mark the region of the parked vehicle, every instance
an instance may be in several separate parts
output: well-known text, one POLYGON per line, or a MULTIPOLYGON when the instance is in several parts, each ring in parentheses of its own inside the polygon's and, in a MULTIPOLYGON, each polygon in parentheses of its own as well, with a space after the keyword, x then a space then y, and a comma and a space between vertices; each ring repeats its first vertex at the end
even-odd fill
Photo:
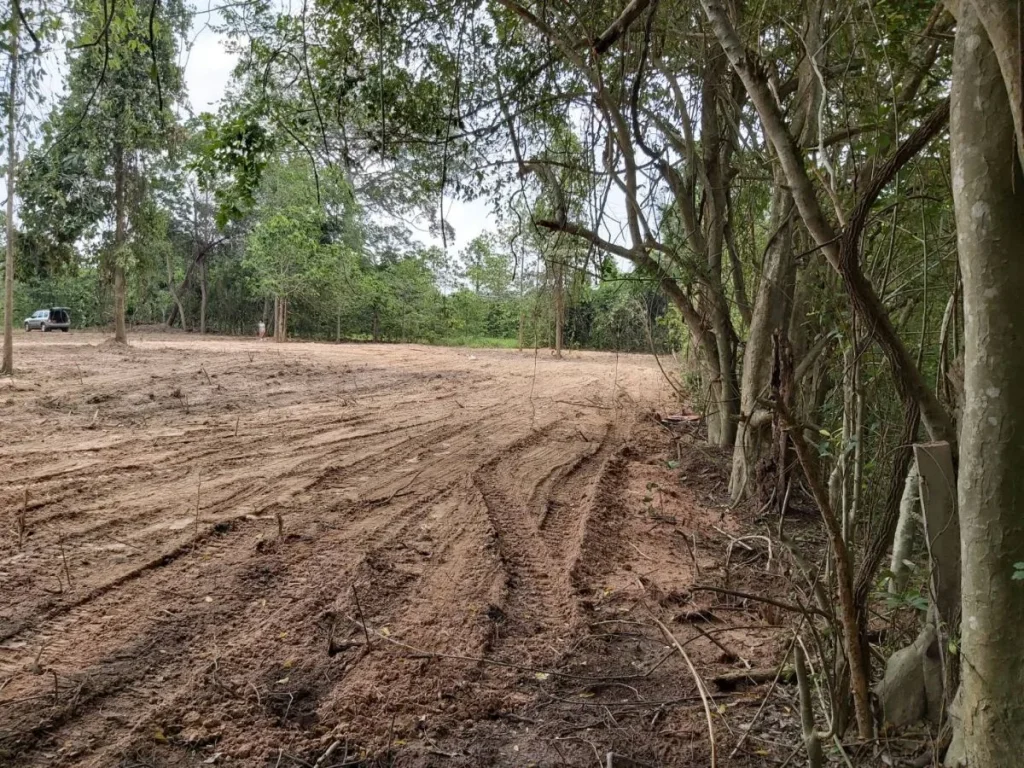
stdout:
POLYGON ((26 332, 36 329, 46 332, 53 330, 69 331, 71 323, 71 315, 69 309, 61 307, 38 310, 24 320, 24 327, 26 332))

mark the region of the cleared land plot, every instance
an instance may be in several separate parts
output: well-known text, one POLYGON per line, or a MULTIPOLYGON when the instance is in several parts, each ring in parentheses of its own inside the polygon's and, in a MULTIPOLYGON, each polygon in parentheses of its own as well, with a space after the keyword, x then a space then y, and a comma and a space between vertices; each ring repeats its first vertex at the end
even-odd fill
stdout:
MULTIPOLYGON (((668 646, 650 628, 650 608, 667 622, 682 611, 695 560, 714 569, 733 523, 708 501, 708 480, 666 464, 668 442, 650 414, 672 408, 669 390, 652 357, 573 353, 561 362, 544 352, 453 350, 413 346, 287 344, 154 333, 133 335, 130 348, 119 348, 98 334, 72 333, 18 338, 18 378, 0 388, 0 764, 24 766, 318 765, 590 765, 609 748, 683 765, 706 751, 702 706, 681 658, 672 657, 648 674, 668 646)), ((743 657, 752 658, 779 633, 770 628, 719 635, 743 657)), ((719 648, 678 623, 674 625, 702 663, 736 666, 719 648)), ((735 609, 727 618, 736 626, 756 623, 735 609)))

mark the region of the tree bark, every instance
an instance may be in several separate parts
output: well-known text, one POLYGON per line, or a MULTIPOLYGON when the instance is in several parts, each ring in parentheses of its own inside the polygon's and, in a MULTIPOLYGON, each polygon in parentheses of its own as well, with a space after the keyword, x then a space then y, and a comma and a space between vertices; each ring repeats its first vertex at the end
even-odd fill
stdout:
POLYGON ((921 521, 919 487, 919 475, 916 461, 911 463, 907 474, 903 494, 900 504, 899 518, 894 536, 890 567, 891 577, 888 584, 888 591, 892 594, 901 594, 906 588, 910 570, 907 562, 911 556, 916 532, 921 521))
POLYGON ((556 357, 561 358, 562 354, 564 321, 565 308, 564 301, 564 282, 563 265, 556 263, 553 271, 554 283, 554 351, 556 357))
MULTIPOLYGON (((1024 164, 1024 83, 1021 57, 1022 43, 1021 35, 1024 30, 1020 0, 969 0, 971 9, 983 26, 999 64, 1007 94, 1015 130, 1016 140, 1015 144, 1020 162, 1024 164)), ((967 1, 960 4, 966 7, 967 1)))
POLYGON ((965 404, 961 434, 958 492, 960 514, 962 578, 963 738, 968 765, 980 768, 1008 768, 1020 765, 1024 750, 1024 697, 1019 689, 1024 678, 1024 656, 1020 649, 1020 628, 1024 623, 1024 584, 1014 580, 1015 563, 1024 561, 1024 439, 1024 360, 1019 337, 1024 324, 1024 262, 1019 251, 1024 240, 1024 178, 1019 163, 1012 162, 1015 139, 1013 113, 995 49, 971 4, 962 4, 954 49, 951 129, 951 159, 959 257, 964 290, 965 404))
POLYGON ((0 373, 13 376, 13 326, 14 318, 13 291, 15 252, 14 203, 16 189, 17 146, 16 135, 16 109, 19 45, 19 14, 13 11, 11 20, 10 79, 8 110, 8 165, 7 169, 6 242, 4 298, 4 328, 3 357, 0 373))
POLYGON ((207 271, 205 258, 200 265, 200 289, 201 293, 200 312, 200 334, 205 336, 206 330, 206 320, 208 293, 207 276, 207 271))
MULTIPOLYGON (((168 278, 168 289, 174 302, 174 306, 167 319, 166 324, 169 329, 172 326, 176 318, 175 311, 181 319, 183 330, 187 330, 185 319, 186 315, 178 293, 174 285, 173 260, 173 253, 171 249, 167 249, 166 263, 168 278)), ((186 275, 186 282, 189 276, 186 275)))
POLYGON ((737 429, 730 482, 730 494, 733 502, 739 502, 753 490, 753 468, 770 444, 770 418, 758 418, 765 407, 762 402, 768 394, 772 363, 772 337, 775 332, 786 328, 791 308, 791 299, 795 286, 795 268, 792 257, 791 229, 788 221, 792 204, 787 194, 777 184, 772 203, 772 221, 776 236, 766 252, 744 354, 740 395, 740 417, 737 429))
POLYGON ((115 240, 114 279, 114 309, 115 341, 122 344, 127 343, 125 314, 126 292, 125 275, 123 261, 124 256, 123 251, 126 239, 125 178, 124 151, 119 145, 115 150, 115 240))

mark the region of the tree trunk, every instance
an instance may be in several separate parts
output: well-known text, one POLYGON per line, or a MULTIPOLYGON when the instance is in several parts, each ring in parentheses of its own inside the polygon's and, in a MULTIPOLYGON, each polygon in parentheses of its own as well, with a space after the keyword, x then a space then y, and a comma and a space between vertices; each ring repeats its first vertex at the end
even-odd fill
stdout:
POLYGON ((912 553, 913 545, 921 517, 919 507, 919 475, 916 461, 911 464, 907 474, 903 496, 901 500, 899 518, 894 539, 890 567, 891 576, 887 590, 892 594, 901 594, 906 588, 910 572, 907 563, 912 553))
POLYGON ((208 292, 206 263, 204 258, 200 266, 200 288, 201 292, 200 315, 200 334, 205 336, 206 330, 206 319, 208 292))
POLYGON ((185 320, 185 312, 177 291, 174 284, 173 263, 173 252, 171 248, 167 250, 166 262, 168 277, 168 289, 171 295, 175 305, 168 317, 166 323, 167 327, 171 327, 177 317, 181 317, 182 327, 183 330, 187 330, 185 320))
POLYGON ((16 107, 18 67, 19 19, 18 13, 12 13, 11 27, 10 72, 10 84, 8 108, 8 148, 6 226, 6 245, 4 303, 4 334, 2 367, 0 373, 13 375, 13 322, 14 318, 13 291, 15 247, 14 207, 17 158, 16 127, 16 107))
POLYGON ((1020 627, 1024 625, 1024 584, 1015 580, 1015 564, 1024 560, 1024 438, 1024 354, 1019 341, 1024 322, 1024 261, 1019 250, 1024 239, 1024 175, 1014 157, 1014 125, 1007 91, 993 47, 971 4, 962 3, 954 48, 951 118, 951 160, 959 255, 964 290, 965 402, 961 435, 958 493, 961 525, 963 702, 964 747, 969 766, 980 768, 1007 768, 1020 765, 1024 749, 1024 701, 1020 689, 1024 676, 1024 656, 1020 648, 1020 627))
POLYGON ((556 263, 553 270, 554 284, 554 333, 555 337, 554 342, 555 357, 562 358, 562 353, 564 318, 564 290, 563 265, 556 263))
POLYGON ((287 337, 287 298, 278 295, 275 299, 275 323, 274 340, 278 343, 282 343, 286 341, 287 337))
POLYGON ((860 319, 889 360, 900 391, 909 393, 919 405, 924 423, 932 439, 955 443, 956 437, 952 421, 928 386, 899 336, 881 300, 863 273, 860 263, 861 236, 872 207, 880 194, 899 170, 942 130, 949 115, 944 102, 877 168, 850 214, 846 227, 838 234, 822 209, 814 186, 807 172, 803 156, 797 150, 797 142, 769 85, 765 68, 739 38, 726 5, 720 0, 700 0, 706 16, 758 113, 767 139, 775 150, 802 220, 828 262, 843 278, 844 286, 860 319))
POLYGON ((115 341, 119 343, 127 343, 125 315, 126 293, 125 275, 123 261, 124 256, 123 251, 126 238, 125 181, 124 152, 120 146, 115 149, 115 245, 114 274, 114 309, 115 341))
POLYGON ((772 338, 776 331, 785 329, 790 311, 790 298, 795 286, 795 270, 792 259, 791 229, 785 222, 790 214, 791 203, 783 192, 774 195, 772 222, 777 229, 775 240, 768 248, 757 293, 744 355, 740 400, 740 416, 737 430, 730 483, 730 496, 737 503, 753 490, 754 467, 770 445, 770 414, 761 402, 769 393, 772 362, 772 338))
POLYGON ((341 339, 342 312, 342 308, 340 304, 337 309, 336 320, 336 343, 340 343, 341 339))

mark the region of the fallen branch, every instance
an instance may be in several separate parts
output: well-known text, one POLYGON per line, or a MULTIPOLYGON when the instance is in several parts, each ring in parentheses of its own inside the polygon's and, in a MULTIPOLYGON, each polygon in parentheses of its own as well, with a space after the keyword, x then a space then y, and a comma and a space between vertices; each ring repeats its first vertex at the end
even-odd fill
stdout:
POLYGON ((818 615, 829 619, 828 614, 817 608, 789 603, 764 596, 723 588, 711 586, 694 586, 689 589, 693 592, 702 591, 708 591, 740 598, 752 600, 772 605, 782 609, 797 613, 818 615))
POLYGON ((709 696, 703 681, 683 647, 664 623, 652 615, 652 619, 659 627, 663 633, 683 658, 693 677, 697 686, 705 712, 710 745, 710 768, 717 768, 717 751, 711 709, 709 703, 709 696))

